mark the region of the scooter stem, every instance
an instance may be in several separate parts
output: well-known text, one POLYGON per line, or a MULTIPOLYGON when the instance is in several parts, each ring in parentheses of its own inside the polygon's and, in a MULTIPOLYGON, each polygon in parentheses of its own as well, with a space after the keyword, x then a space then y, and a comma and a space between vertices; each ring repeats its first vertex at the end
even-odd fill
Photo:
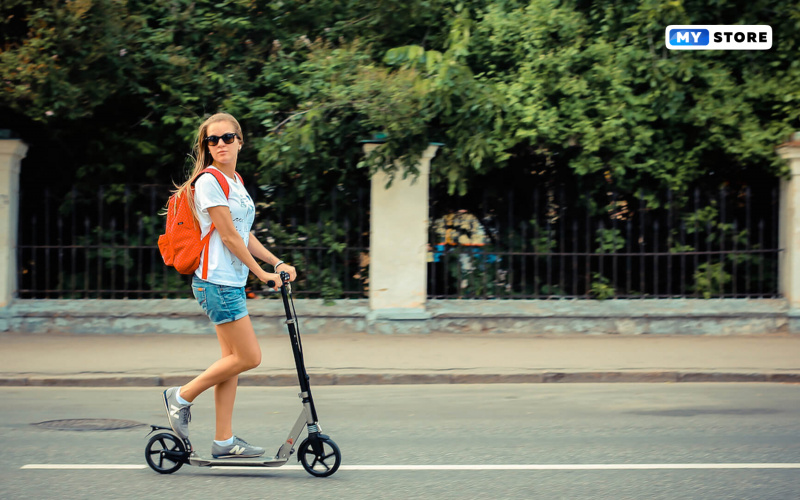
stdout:
POLYGON ((298 378, 300 389, 300 395, 304 404, 308 403, 313 421, 318 423, 318 419, 310 388, 310 381, 305 367, 301 341, 297 324, 297 319, 293 315, 290 303, 290 293, 289 274, 285 272, 280 272, 283 283, 281 290, 281 294, 285 310, 286 318, 286 322, 289 332, 298 378))

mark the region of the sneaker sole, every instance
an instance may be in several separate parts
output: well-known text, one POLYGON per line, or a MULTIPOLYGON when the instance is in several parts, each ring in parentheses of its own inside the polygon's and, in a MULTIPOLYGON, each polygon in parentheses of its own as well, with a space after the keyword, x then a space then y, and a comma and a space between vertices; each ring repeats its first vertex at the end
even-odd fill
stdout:
POLYGON ((188 439, 188 436, 184 437, 180 432, 176 430, 172 423, 172 419, 169 412, 169 405, 166 393, 164 390, 163 396, 164 404, 168 419, 168 423, 175 434, 182 439, 188 439))

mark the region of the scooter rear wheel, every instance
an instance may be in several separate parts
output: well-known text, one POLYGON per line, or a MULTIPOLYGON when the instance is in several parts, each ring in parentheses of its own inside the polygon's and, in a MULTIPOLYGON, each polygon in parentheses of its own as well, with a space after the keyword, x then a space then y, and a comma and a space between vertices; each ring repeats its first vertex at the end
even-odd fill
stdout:
POLYGON ((152 436, 146 447, 145 456, 148 465, 155 471, 162 474, 171 474, 182 468, 183 462, 170 457, 165 452, 176 452, 181 453, 185 452, 185 447, 182 441, 177 437, 169 433, 162 433, 152 436))
POLYGON ((327 477, 335 473, 338 469, 341 463, 341 453, 336 443, 327 436, 321 435, 315 439, 319 442, 315 445, 310 437, 306 439, 300 444, 298 451, 298 458, 307 472, 316 477, 327 477))

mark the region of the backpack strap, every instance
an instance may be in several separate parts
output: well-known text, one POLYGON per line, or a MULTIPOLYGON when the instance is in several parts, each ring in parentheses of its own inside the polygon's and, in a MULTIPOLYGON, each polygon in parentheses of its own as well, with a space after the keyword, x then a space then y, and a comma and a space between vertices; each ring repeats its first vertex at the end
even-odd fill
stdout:
MULTIPOLYGON (((193 179, 192 184, 192 188, 201 175, 208 173, 212 174, 216 178, 220 185, 227 199, 229 197, 230 187, 226 176, 219 170, 215 168, 208 167, 203 170, 193 179)), ((239 180, 243 183, 241 176, 237 172, 235 173, 239 180)))
MULTIPOLYGON (((216 178, 220 185, 226 198, 229 198, 230 187, 226 176, 220 171, 218 169, 209 167, 201 171, 192 181, 192 189, 201 175, 208 173, 212 174, 216 178)), ((205 257, 203 260, 202 279, 206 281, 208 272, 208 252, 210 244, 210 237, 215 227, 212 221, 208 234, 203 239, 203 250, 205 257)), ((240 183, 244 184, 243 178, 236 171, 235 173, 240 183)))

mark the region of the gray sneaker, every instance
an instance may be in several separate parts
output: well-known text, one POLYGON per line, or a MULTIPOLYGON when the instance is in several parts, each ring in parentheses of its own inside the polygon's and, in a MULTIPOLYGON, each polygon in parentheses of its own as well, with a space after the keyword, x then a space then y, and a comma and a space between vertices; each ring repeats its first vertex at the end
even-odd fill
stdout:
POLYGON ((225 458, 252 458, 261 456, 265 453, 265 449, 263 448, 251 445, 239 438, 234 436, 234 440, 233 444, 226 446, 222 446, 213 441, 212 447, 212 457, 216 459, 225 458))
POLYGON ((164 391, 164 402, 170 425, 174 432, 183 439, 188 439, 188 425, 191 420, 191 415, 190 408, 192 404, 183 405, 178 402, 177 398, 179 387, 173 387, 164 391))

